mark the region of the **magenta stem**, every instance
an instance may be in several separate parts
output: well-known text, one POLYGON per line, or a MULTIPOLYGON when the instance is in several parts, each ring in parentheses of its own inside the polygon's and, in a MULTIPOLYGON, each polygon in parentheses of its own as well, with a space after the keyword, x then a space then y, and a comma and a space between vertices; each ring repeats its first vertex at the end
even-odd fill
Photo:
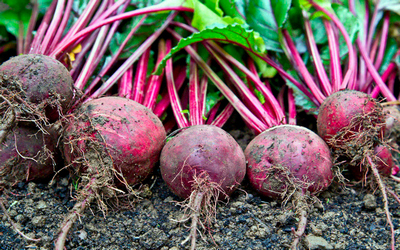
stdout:
MULTIPOLYGON (((235 108, 242 117, 248 124, 250 128, 255 130, 256 132, 260 133, 268 128, 263 122, 262 122, 250 111, 218 76, 196 52, 191 46, 186 46, 185 49, 196 62, 198 65, 211 80, 221 92, 229 101, 235 108)), ((183 39, 180 35, 171 29, 166 29, 178 40, 183 39)))
POLYGON ((144 90, 146 82, 147 71, 149 58, 150 54, 150 46, 143 54, 140 58, 136 69, 136 74, 134 80, 132 92, 132 100, 133 100, 141 104, 144 98, 144 90))
MULTIPOLYGON (((165 69, 167 84, 168 93, 170 100, 172 109, 177 123, 179 128, 189 127, 189 123, 188 121, 183 113, 183 111, 174 81, 173 75, 172 58, 171 58, 167 60, 165 69)), ((168 39, 166 42, 166 52, 169 53, 171 49, 171 40, 168 39)))
POLYGON ((331 61, 330 60, 331 81, 332 87, 331 91, 328 95, 328 96, 333 93, 339 91, 342 80, 342 72, 341 68, 340 55, 339 42, 331 24, 330 21, 323 19, 326 30, 328 38, 329 49, 330 53, 330 57, 331 61))
POLYGON ((131 99, 132 95, 132 90, 133 70, 133 66, 132 66, 128 68, 128 70, 124 73, 119 82, 118 95, 125 98, 130 99, 131 99))
POLYGON ((110 61, 101 71, 98 76, 94 79, 90 85, 85 91, 85 95, 89 94, 96 86, 107 73, 114 64, 118 59, 119 56, 128 42, 133 36, 134 34, 139 28, 147 17, 147 15, 145 15, 134 28, 130 31, 125 39, 117 51, 113 56, 110 61))
MULTIPOLYGON (((304 17, 306 34, 308 39, 307 40, 308 44, 316 71, 320 84, 320 86, 325 95, 328 96, 332 93, 332 88, 323 64, 318 50, 312 30, 310 22, 303 10, 303 15, 304 17)), ((331 65, 334 63, 334 62, 335 61, 331 60, 331 65)), ((328 38, 329 36, 328 30, 327 28, 328 38)), ((330 47, 331 55, 332 53, 331 49, 330 47)))
POLYGON ((337 27, 341 33, 345 41, 348 48, 349 58, 349 64, 347 71, 341 84, 340 89, 345 89, 348 85, 352 89, 356 88, 355 87, 355 77, 354 77, 356 65, 357 65, 355 52, 350 38, 344 26, 336 16, 336 15, 323 8, 316 3, 312 0, 310 0, 310 2, 317 10, 321 11, 329 17, 334 23, 337 27))
POLYGON ((228 120, 232 114, 234 110, 234 107, 229 103, 228 103, 218 116, 211 122, 211 125, 218 126, 218 127, 222 127, 228 120))
MULTIPOLYGON (((170 106, 170 98, 168 94, 169 93, 163 93, 162 96, 161 100, 158 102, 153 110, 153 112, 156 116, 161 117, 164 113, 166 109, 170 106)), ((177 71, 177 75, 174 81, 175 83, 176 89, 179 91, 183 85, 184 82, 186 78, 186 69, 185 67, 181 70, 177 71)))
POLYGON ((189 86, 189 111, 190 125, 200 125, 201 123, 202 117, 201 110, 199 105, 200 99, 199 101, 200 95, 200 85, 199 80, 198 69, 196 64, 194 60, 190 60, 190 65, 189 86))
POLYGON ((29 52, 32 40, 33 31, 35 27, 37 20, 39 11, 38 7, 38 3, 37 1, 33 1, 33 6, 31 15, 29 23, 27 32, 24 43, 24 48, 23 52, 24 54, 28 54, 29 52))
POLYGON ((67 41, 61 44, 52 52, 51 56, 56 57, 70 46, 76 41, 80 38, 86 35, 100 27, 114 22, 120 20, 134 17, 135 16, 153 13, 164 11, 174 11, 172 10, 180 11, 184 11, 193 12, 193 9, 180 6, 162 7, 158 7, 151 6, 131 11, 111 17, 95 23, 77 33, 67 41))
POLYGON ((382 79, 377 71, 368 55, 366 50, 359 39, 357 39, 357 41, 358 47, 363 59, 366 64, 367 68, 375 82, 378 86, 380 88, 381 92, 388 102, 389 101, 395 101, 396 99, 393 94, 382 80, 382 79))
POLYGON ((243 96, 244 101, 248 106, 249 109, 261 120, 269 127, 277 125, 277 121, 267 112, 261 103, 258 99, 249 89, 243 81, 229 65, 207 44, 203 44, 206 48, 213 56, 219 64, 229 77, 237 89, 243 96))
POLYGON ((282 32, 287 43, 288 49, 292 53, 294 62, 297 67, 298 71, 313 94, 319 103, 319 104, 323 102, 326 97, 320 90, 314 81, 312 76, 309 72, 301 57, 296 48, 294 43, 287 30, 283 30, 282 32))
MULTIPOLYGON (((143 103, 143 105, 147 107, 152 110, 153 110, 154 107, 160 90, 163 77, 164 73, 164 69, 163 69, 161 74, 160 75, 156 75, 152 74, 150 77, 147 89, 145 95, 143 103)), ((165 46, 165 40, 161 39, 160 40, 158 46, 158 56, 156 64, 154 69, 155 71, 158 67, 160 63, 165 56, 166 55, 165 46)))
MULTIPOLYGON (((112 86, 122 75, 154 42, 166 28, 177 14, 177 12, 170 14, 170 16, 165 21, 162 26, 147 38, 138 48, 117 70, 104 84, 91 95, 91 98, 96 98, 100 96, 110 89, 112 86)), ((121 19, 116 19, 119 20, 121 19)))

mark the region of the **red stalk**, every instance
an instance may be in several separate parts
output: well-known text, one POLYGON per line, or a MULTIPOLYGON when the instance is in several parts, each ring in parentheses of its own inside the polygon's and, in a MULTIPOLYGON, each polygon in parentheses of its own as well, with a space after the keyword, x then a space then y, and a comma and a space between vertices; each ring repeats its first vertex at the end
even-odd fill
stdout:
MULTIPOLYGON (((153 109, 157 99, 161 85, 164 73, 164 69, 160 75, 155 75, 153 73, 150 77, 146 92, 143 103, 143 105, 151 109, 153 109)), ((166 55, 165 46, 165 42, 162 38, 159 42, 158 47, 158 54, 157 63, 156 61, 155 69, 157 69, 161 61, 165 56, 166 55)))
POLYGON ((118 50, 113 56, 109 63, 102 69, 98 76, 94 79, 90 85, 85 91, 85 95, 89 94, 93 89, 101 80, 106 74, 116 61, 126 45, 133 35, 139 28, 143 23, 147 16, 148 15, 145 15, 134 28, 130 31, 125 39, 122 43, 118 50))
MULTIPOLYGON (((104 84, 91 95, 91 98, 95 98, 102 95, 103 94, 111 88, 112 86, 122 75, 154 42, 166 28, 177 14, 176 12, 171 14, 159 29, 157 30, 141 44, 138 48, 118 69, 104 84)), ((116 19, 119 20, 121 19, 116 19)))
POLYGON ((124 73, 119 82, 120 83, 119 86, 118 91, 119 91, 118 95, 125 98, 130 99, 131 99, 132 91, 133 70, 133 66, 132 66, 124 73))
MULTIPOLYGON (((267 129, 267 126, 262 122, 250 111, 218 76, 196 52, 191 46, 186 46, 184 49, 188 52, 193 59, 209 78, 213 81, 216 86, 223 94, 235 108, 252 129, 259 133, 267 129)), ((171 29, 166 29, 178 40, 183 39, 180 35, 171 29)))
MULTIPOLYGON (((174 81, 173 77, 172 58, 171 58, 167 60, 165 69, 167 84, 168 93, 170 100, 172 109, 179 128, 189 127, 189 123, 188 121, 183 113, 183 112, 177 91, 174 81)), ((171 40, 168 39, 166 42, 166 53, 169 53, 171 49, 171 40)))
MULTIPOLYGON (((170 104, 170 98, 168 94, 169 93, 164 93, 162 96, 161 100, 158 102, 153 110, 153 113, 159 117, 161 117, 170 104)), ((186 68, 181 69, 180 67, 178 72, 177 70, 177 75, 174 80, 176 88, 179 91, 183 84, 186 78, 186 68)))
POLYGON ((114 22, 120 20, 130 18, 135 16, 153 13, 164 11, 173 11, 171 10, 193 12, 193 9, 180 6, 164 7, 160 7, 151 6, 131 11, 111 17, 95 23, 84 29, 78 32, 69 39, 61 44, 52 52, 51 56, 56 57, 61 53, 70 47, 76 41, 82 37, 90 33, 100 27, 114 22))
POLYGON ((323 102, 323 101, 326 97, 320 90, 314 81, 312 75, 308 72, 307 68, 302 59, 296 48, 294 43, 289 34, 286 30, 283 30, 282 32, 286 41, 288 48, 291 52, 292 53, 294 62, 297 67, 300 74, 303 78, 310 90, 313 94, 317 100, 319 104, 323 102))
POLYGON ((196 63, 192 60, 190 60, 190 66, 189 87, 189 107, 190 121, 190 125, 200 125, 203 118, 202 117, 201 110, 199 105, 199 101, 200 95, 199 97, 200 85, 199 80, 198 69, 196 63))
POLYGON ((132 90, 132 97, 131 99, 141 104, 144 98, 144 87, 145 89, 147 71, 150 52, 150 48, 148 48, 143 54, 140 58, 137 66, 136 73, 134 80, 134 86, 132 90))
POLYGON ((339 91, 342 80, 342 74, 340 58, 340 51, 337 37, 329 20, 324 20, 324 24, 327 32, 330 55, 331 60, 330 64, 331 78, 332 89, 328 96, 333 93, 339 91))

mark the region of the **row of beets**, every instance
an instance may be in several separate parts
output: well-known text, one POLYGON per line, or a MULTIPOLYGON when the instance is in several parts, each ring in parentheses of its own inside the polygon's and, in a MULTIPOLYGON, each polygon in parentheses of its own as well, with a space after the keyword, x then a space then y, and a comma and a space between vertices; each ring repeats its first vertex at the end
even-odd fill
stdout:
MULTIPOLYGON (((3 100, 0 109, 3 118, 0 129, 1 148, 0 183, 4 188, 20 181, 40 180, 52 177, 60 165, 56 148, 61 148, 63 161, 80 179, 76 204, 61 226, 56 245, 56 249, 63 249, 68 231, 87 205, 96 200, 102 205, 101 199, 117 197, 118 191, 133 192, 132 186, 141 182, 151 173, 155 164, 159 161, 163 179, 175 194, 187 200, 192 209, 191 246, 194 250, 197 228, 202 211, 211 211, 215 199, 226 199, 244 179, 246 172, 252 186, 262 195, 273 198, 293 202, 300 219, 298 228, 294 235, 293 249, 295 249, 305 229, 309 197, 327 189, 333 180, 333 162, 330 150, 325 141, 335 150, 335 157, 360 158, 367 162, 362 169, 359 164, 354 164, 354 175, 360 179, 370 170, 377 176, 389 176, 396 170, 388 148, 373 142, 372 136, 383 137, 385 127, 384 112, 378 103, 367 95, 354 91, 337 92, 326 99, 319 110, 318 131, 321 137, 306 128, 293 125, 278 125, 266 130, 252 140, 244 152, 230 135, 216 126, 196 125, 181 128, 178 134, 166 142, 166 132, 162 123, 152 111, 139 103, 122 97, 104 97, 88 101, 68 113, 76 98, 72 80, 67 69, 58 61, 43 55, 28 54, 12 58, 0 66, 0 96, 3 100), (360 144, 368 150, 355 152, 348 144, 360 144)), ((383 185, 377 177, 378 185, 383 185)), ((382 137, 374 141, 383 141, 382 137)))

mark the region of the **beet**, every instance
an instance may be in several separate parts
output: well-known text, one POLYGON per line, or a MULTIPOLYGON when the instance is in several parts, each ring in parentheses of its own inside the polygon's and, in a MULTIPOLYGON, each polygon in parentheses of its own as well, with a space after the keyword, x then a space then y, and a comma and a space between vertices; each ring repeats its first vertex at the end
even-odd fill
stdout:
POLYGON ((365 129, 373 129, 377 134, 384 130, 382 126, 383 120, 382 108, 377 101, 365 93, 351 90, 343 90, 335 93, 329 96, 320 106, 317 121, 318 134, 332 146, 336 143, 341 144, 341 141, 330 142, 328 141, 340 132, 342 133, 346 132, 345 137, 352 136, 348 133, 365 129), (363 124, 359 120, 366 121, 366 117, 368 117, 368 122, 363 124))
POLYGON ((385 121, 385 136, 393 140, 393 141, 398 143, 400 136, 400 107, 398 106, 386 106, 385 105, 384 110, 386 112, 385 121))
POLYGON ((29 104, 42 107, 45 111, 46 117, 52 122, 58 119, 59 115, 68 110, 72 103, 74 94, 72 77, 67 69, 63 64, 51 57, 38 54, 26 54, 13 57, 0 66, 0 83, 2 90, 5 88, 12 93, 16 93, 22 90, 23 92, 21 98, 29 104))
MULTIPOLYGON (((344 90, 333 94, 326 98, 320 107, 317 120, 318 124, 318 134, 325 139, 327 143, 332 149, 334 157, 337 162, 345 162, 347 167, 353 175, 356 180, 369 181, 374 187, 378 186, 381 192, 384 203, 386 216, 391 229, 391 245, 394 250, 395 241, 394 230, 389 209, 387 194, 388 189, 385 184, 383 177, 388 176, 397 171, 397 167, 393 162, 387 138, 385 138, 385 113, 381 105, 374 99, 367 94, 357 91, 344 90), (373 177, 372 181, 367 180, 368 176, 369 172, 373 177)), ((397 195, 393 192, 388 193, 393 194, 397 200, 397 195)))
POLYGON ((276 199, 286 199, 289 191, 295 189, 300 189, 304 194, 307 190, 312 194, 316 194, 328 188, 333 179, 332 166, 332 162, 329 149, 325 142, 315 133, 303 127, 291 125, 280 125, 269 129, 260 134, 250 142, 245 151, 246 158, 248 162, 247 174, 251 184, 256 191, 265 196, 276 199))
MULTIPOLYGON (((192 221, 191 232, 187 240, 191 239, 191 249, 195 248, 197 226, 201 214, 206 218, 212 217, 215 209, 216 200, 221 199, 226 199, 237 187, 242 181, 245 175, 246 165, 244 154, 242 150, 233 137, 219 127, 208 125, 195 125, 184 129, 167 142, 162 151, 160 159, 160 167, 163 180, 167 183, 168 187, 177 195, 189 201, 187 205, 192 221)), ((201 223, 210 223, 210 221, 206 221, 201 223)))
POLYGON ((254 189, 262 195, 271 198, 281 200, 285 205, 289 200, 293 203, 295 211, 299 219, 297 230, 292 228, 294 236, 291 249, 296 249, 301 238, 305 231, 307 223, 307 216, 309 208, 313 202, 311 197, 328 188, 333 180, 332 163, 330 151, 327 145, 317 134, 306 128, 294 125, 280 125, 266 130, 254 138, 245 149, 245 155, 248 162, 247 169, 248 178, 254 189))
MULTIPOLYGON (((209 125, 196 125, 184 130, 170 140, 163 148, 160 159, 160 167, 162 176, 164 180, 173 192, 180 197, 185 199, 189 197, 194 190, 194 178, 206 172, 211 182, 218 183, 224 194, 230 195, 242 181, 245 175, 245 158, 242 150, 235 140, 226 132, 218 127, 209 125)), ((223 195, 222 198, 227 198, 223 195)))
MULTIPOLYGON (((90 152, 94 146, 97 151, 106 153, 106 157, 111 157, 113 167, 120 172, 121 172, 128 185, 134 185, 144 180, 151 172, 155 164, 158 160, 161 149, 164 144, 166 133, 160 120, 148 109, 142 105, 128 99, 117 97, 105 97, 89 101, 81 106, 75 113, 64 134, 64 155, 66 164, 77 163, 90 152)), ((85 164, 73 164, 84 168, 80 170, 86 171, 87 167, 85 164)))
POLYGON ((66 164, 74 169, 74 173, 79 173, 78 197, 75 205, 63 222, 56 244, 56 249, 63 249, 67 233, 78 217, 92 200, 97 199, 103 211, 107 209, 103 200, 117 197, 116 189, 120 193, 133 192, 130 186, 140 183, 150 174, 159 157, 160 152, 164 144, 166 133, 161 121, 146 107, 134 101, 120 97, 105 97, 88 101, 72 114, 63 136, 63 152, 66 164))
POLYGON ((36 128, 27 126, 17 126, 6 136, 4 143, 0 144, 0 185, 10 186, 11 185, 21 181, 42 181, 48 179, 53 175, 59 156, 55 148, 57 137, 53 130, 47 129, 52 133, 44 133, 40 130, 36 128))

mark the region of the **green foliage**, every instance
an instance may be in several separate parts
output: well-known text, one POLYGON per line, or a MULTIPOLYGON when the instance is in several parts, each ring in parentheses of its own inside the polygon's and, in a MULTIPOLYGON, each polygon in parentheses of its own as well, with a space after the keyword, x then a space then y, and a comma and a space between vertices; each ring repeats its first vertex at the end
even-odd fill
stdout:
MULTIPOLYGON (((9 40, 7 32, 16 37, 18 37, 20 26, 24 28, 24 35, 25 37, 28 28, 33 6, 29 0, 21 0, 17 1, 13 0, 4 0, 0 2, 0 41, 5 41, 9 40)), ((48 0, 37 1, 39 5, 39 9, 43 14, 47 7, 52 3, 48 0)))

